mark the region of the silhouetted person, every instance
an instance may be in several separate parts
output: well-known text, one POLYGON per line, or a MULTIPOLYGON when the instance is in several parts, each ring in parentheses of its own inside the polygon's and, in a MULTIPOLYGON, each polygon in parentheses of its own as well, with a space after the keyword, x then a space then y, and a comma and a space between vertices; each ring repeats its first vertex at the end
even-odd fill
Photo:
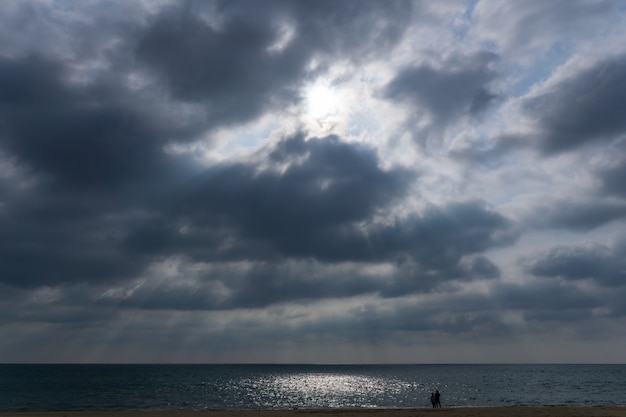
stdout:
POLYGON ((435 403, 434 406, 437 407, 441 408, 440 396, 441 396, 438 390, 437 389, 434 395, 435 399, 435 403))
POLYGON ((436 401, 435 394, 433 393, 431 393, 430 400, 433 408, 437 407, 436 406, 436 401))

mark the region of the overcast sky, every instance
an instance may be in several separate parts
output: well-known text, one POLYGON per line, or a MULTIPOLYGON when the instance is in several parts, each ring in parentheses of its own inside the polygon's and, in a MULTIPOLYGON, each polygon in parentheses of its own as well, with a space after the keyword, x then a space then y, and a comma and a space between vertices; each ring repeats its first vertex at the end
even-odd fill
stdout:
POLYGON ((626 0, 334 1, 52 1, 8 0, 0 2, 0 362, 305 362, 310 363, 553 362, 626 362, 626 20, 626 0))

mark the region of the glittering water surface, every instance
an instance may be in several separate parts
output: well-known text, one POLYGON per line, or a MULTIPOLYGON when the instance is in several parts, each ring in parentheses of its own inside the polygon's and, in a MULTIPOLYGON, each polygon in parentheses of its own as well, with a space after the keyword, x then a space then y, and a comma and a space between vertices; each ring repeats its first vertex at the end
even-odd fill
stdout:
POLYGON ((384 396, 386 391, 385 382, 382 378, 377 378, 369 376, 342 374, 312 373, 298 373, 300 374, 282 375, 270 378, 260 392, 261 397, 274 395, 275 402, 282 408, 307 407, 377 407, 371 400, 384 396))
POLYGON ((536 405, 540 406, 565 405, 577 406, 626 405, 626 365, 366 365, 362 366, 284 365, 0 365, 0 410, 116 410, 177 409, 204 410, 322 408, 400 408, 429 407, 430 392, 440 389, 444 407, 536 405))

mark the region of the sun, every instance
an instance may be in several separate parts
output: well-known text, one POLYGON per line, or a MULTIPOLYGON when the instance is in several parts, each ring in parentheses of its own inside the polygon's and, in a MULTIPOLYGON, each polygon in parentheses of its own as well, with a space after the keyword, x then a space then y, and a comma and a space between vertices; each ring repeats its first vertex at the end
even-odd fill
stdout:
POLYGON ((316 120, 324 119, 328 116, 336 114, 340 110, 341 104, 341 98, 336 88, 323 82, 318 82, 305 89, 305 110, 307 115, 316 120))

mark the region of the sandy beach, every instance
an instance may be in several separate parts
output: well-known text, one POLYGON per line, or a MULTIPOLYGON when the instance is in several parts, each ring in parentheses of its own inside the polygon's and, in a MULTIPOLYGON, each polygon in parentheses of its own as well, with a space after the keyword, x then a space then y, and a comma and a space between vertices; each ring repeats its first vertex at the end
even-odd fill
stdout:
POLYGON ((41 412, 0 412, 0 417, 10 416, 23 417, 328 417, 432 417, 626 417, 626 407, 499 407, 497 408, 452 408, 430 409, 338 409, 302 410, 234 411, 103 411, 41 412))

